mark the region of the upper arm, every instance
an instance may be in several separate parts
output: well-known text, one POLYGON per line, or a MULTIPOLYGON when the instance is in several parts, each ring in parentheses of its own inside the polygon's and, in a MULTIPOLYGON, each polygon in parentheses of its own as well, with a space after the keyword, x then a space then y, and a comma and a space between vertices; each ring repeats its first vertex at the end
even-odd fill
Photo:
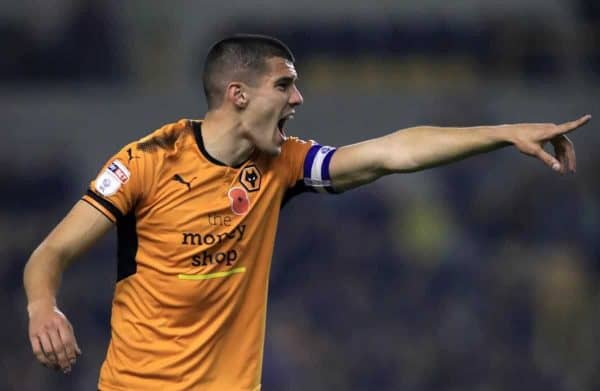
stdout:
POLYGON ((329 167, 332 156, 335 154, 336 148, 329 146, 323 146, 313 141, 307 142, 290 136, 284 143, 279 161, 283 163, 280 167, 285 179, 288 188, 285 193, 282 203, 285 204, 292 198, 297 195, 304 192, 312 192, 333 193, 334 191, 331 186, 329 167))
POLYGON ((86 202, 80 200, 63 219, 51 232, 40 245, 36 251, 50 251, 56 254, 62 262, 66 263, 71 259, 82 253, 101 237, 113 226, 113 222, 97 209, 86 202))
POLYGON ((143 195, 144 191, 144 185, 149 186, 153 180, 148 161, 149 155, 132 143, 124 147, 107 161, 96 178, 92 180, 88 191, 40 245, 36 251, 44 251, 48 255, 56 256, 61 262, 66 262, 84 251, 103 235, 124 215, 130 212, 143 195))
POLYGON ((333 188, 337 191, 343 191, 372 182, 387 172, 383 163, 385 155, 385 149, 383 145, 382 139, 374 139, 338 148, 331 160, 329 170, 333 188))

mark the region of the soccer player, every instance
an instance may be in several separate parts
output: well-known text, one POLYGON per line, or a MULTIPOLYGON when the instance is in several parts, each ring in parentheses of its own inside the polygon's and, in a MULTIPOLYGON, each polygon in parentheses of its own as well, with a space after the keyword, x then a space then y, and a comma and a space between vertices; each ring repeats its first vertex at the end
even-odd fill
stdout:
POLYGON ((116 224, 118 237, 118 274, 112 307, 111 339, 98 384, 99 390, 260 390, 265 328, 268 277, 280 207, 288 198, 305 191, 340 192, 368 183, 386 174, 413 172, 510 145, 561 173, 576 171, 574 147, 565 134, 587 123, 590 115, 564 124, 523 124, 461 128, 415 127, 338 149, 285 136, 285 124, 304 100, 296 85, 297 74, 292 53, 282 42, 266 36, 238 35, 216 42, 207 56, 203 77, 208 110, 203 120, 182 119, 127 145, 107 161, 85 195, 32 254, 24 270, 24 283, 28 299, 29 335, 34 355, 42 364, 69 372, 80 352, 71 324, 57 306, 56 297, 62 273, 70 262, 116 224), (542 148, 547 141, 553 144, 557 156, 552 156, 542 148))

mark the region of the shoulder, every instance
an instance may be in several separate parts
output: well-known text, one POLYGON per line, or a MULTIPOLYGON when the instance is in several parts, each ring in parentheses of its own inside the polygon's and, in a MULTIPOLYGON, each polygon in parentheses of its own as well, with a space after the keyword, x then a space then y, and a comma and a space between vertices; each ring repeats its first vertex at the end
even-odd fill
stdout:
POLYGON ((316 142, 312 140, 307 141, 293 136, 291 136, 286 138, 281 148, 281 152, 279 156, 282 160, 287 160, 292 159, 295 157, 301 156, 303 157, 312 146, 316 145, 316 142))
POLYGON ((309 140, 307 141, 295 136, 288 136, 285 140, 282 146, 282 151, 285 149, 303 147, 307 148, 317 143, 313 140, 309 140))
POLYGON ((135 148, 143 152, 152 153, 159 153, 168 154, 173 152, 180 148, 182 143, 184 143, 186 138, 193 135, 192 125, 192 121, 187 119, 183 119, 173 123, 166 124, 144 137, 133 143, 135 148))
POLYGON ((169 158, 179 155, 187 143, 186 140, 193 139, 192 125, 190 120, 185 119, 176 122, 164 125, 145 136, 137 140, 131 142, 122 147, 106 165, 120 163, 124 172, 129 170, 140 171, 148 170, 158 165, 169 158))
POLYGON ((291 159, 293 160, 298 159, 310 161, 316 159, 320 160, 331 156, 336 149, 335 147, 320 144, 313 140, 305 141, 296 137, 289 137, 282 146, 281 156, 285 159, 291 159))

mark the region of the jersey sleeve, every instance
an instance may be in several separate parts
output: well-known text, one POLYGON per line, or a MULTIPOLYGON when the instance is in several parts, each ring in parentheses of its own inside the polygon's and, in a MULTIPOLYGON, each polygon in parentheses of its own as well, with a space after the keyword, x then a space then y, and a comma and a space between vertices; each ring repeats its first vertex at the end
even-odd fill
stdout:
POLYGON ((149 173, 151 167, 147 156, 141 151, 136 149, 136 144, 134 143, 126 146, 108 160, 95 179, 91 181, 87 193, 81 198, 97 209, 113 222, 117 221, 134 210, 139 201, 144 197, 152 183, 152 177, 149 173))
POLYGON ((288 180, 288 189, 284 199, 284 203, 294 196, 304 192, 337 193, 332 186, 329 170, 329 165, 336 148, 329 146, 324 146, 314 141, 306 141, 296 138, 290 137, 286 142, 282 153, 287 164, 288 180))

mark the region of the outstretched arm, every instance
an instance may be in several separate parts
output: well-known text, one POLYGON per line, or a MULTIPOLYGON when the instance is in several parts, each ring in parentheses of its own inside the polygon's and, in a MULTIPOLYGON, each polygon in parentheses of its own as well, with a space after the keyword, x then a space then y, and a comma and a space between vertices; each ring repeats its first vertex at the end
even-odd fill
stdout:
POLYGON ((539 159, 554 170, 561 173, 574 172, 576 167, 574 146, 565 135, 590 121, 591 115, 586 115, 576 120, 561 124, 523 124, 469 127, 462 128, 421 126, 401 130, 382 137, 339 148, 333 156, 330 165, 330 174, 333 186, 339 192, 371 182, 384 175, 393 173, 412 172, 448 163, 481 153, 497 149, 504 146, 513 145, 522 153, 539 159), (546 152, 542 146, 547 142, 551 142, 555 151, 555 157, 546 152))
POLYGON ((24 274, 24 285, 28 300, 29 326, 29 336, 33 352, 39 361, 46 366, 56 368, 68 373, 75 362, 77 355, 81 353, 76 341, 71 324, 57 307, 56 302, 56 296, 63 271, 75 257, 84 251, 107 231, 114 224, 100 212, 84 201, 79 201, 67 215, 38 247, 32 254, 25 267, 24 274))

